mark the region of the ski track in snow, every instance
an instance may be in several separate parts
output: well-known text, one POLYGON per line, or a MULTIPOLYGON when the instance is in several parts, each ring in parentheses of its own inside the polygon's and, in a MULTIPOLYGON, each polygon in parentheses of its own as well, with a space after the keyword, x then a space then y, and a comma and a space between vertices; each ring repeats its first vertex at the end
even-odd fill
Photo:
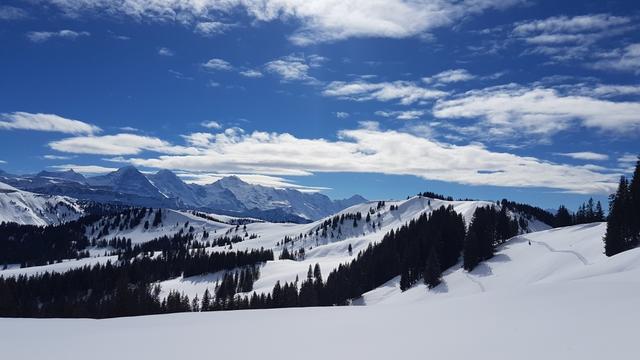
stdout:
POLYGON ((579 253, 575 251, 571 250, 559 250, 552 247, 548 244, 544 242, 533 240, 527 239, 526 237, 524 238, 531 242, 535 244, 540 245, 546 248, 551 252, 560 253, 565 253, 573 255, 577 258, 585 265, 590 265, 589 261, 582 255, 579 253))
POLYGON ((482 282, 476 279, 470 274, 467 272, 465 272, 465 276, 471 281, 474 283, 480 288, 481 292, 486 292, 486 289, 482 283, 482 282))

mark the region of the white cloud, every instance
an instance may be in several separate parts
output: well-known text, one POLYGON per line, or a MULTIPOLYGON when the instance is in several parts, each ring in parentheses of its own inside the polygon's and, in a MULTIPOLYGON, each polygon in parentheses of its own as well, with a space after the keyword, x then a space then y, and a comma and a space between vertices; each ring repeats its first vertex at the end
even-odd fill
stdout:
POLYGON ((228 62, 222 59, 216 58, 212 58, 202 65, 205 69, 213 71, 229 71, 233 69, 233 66, 228 62))
POLYGON ((601 98, 612 98, 636 95, 640 95, 640 85, 613 85, 597 84, 593 86, 585 86, 582 84, 578 84, 580 85, 572 86, 571 92, 579 95, 590 96, 601 98))
POLYGON ((141 153, 143 151, 149 151, 170 154, 197 154, 196 149, 179 146, 175 146, 166 141, 157 138, 127 133, 122 134, 99 136, 78 136, 50 142, 49 147, 54 150, 65 153, 82 154, 117 155, 132 155, 141 153))
POLYGON ((195 28, 195 32, 204 36, 209 36, 218 35, 223 33, 229 29, 232 25, 220 22, 214 21, 206 21, 204 22, 200 22, 196 24, 195 28))
POLYGON ((640 74, 640 43, 635 43, 625 47, 624 49, 621 49, 602 55, 603 59, 595 61, 591 66, 597 69, 613 70, 627 72, 632 72, 636 74, 640 74))
POLYGON ((99 166, 97 165, 85 165, 67 164, 62 165, 57 165, 49 166, 49 168, 60 171, 73 170, 79 173, 87 175, 91 175, 104 174, 113 172, 117 170, 117 168, 99 166))
POLYGON ((557 153, 557 155, 569 157, 575 159, 581 160, 600 161, 604 161, 609 159, 609 156, 605 154, 597 153, 588 151, 585 151, 581 152, 561 153, 557 153))
POLYGON ((221 125, 216 121, 204 121, 206 122, 202 122, 201 125, 206 128, 213 129, 220 129, 221 127, 221 125))
POLYGON ((170 49, 165 47, 162 47, 158 49, 158 55, 169 57, 174 56, 174 52, 170 49))
POLYGON ((72 156, 65 156, 46 154, 48 155, 44 155, 43 158, 49 160, 68 160, 72 158, 72 156))
POLYGON ((342 119, 348 118, 351 115, 347 112, 337 112, 335 113, 337 118, 342 119))
POLYGON ((364 172, 418 176, 426 179, 455 182, 463 184, 523 187, 545 187, 580 193, 607 193, 615 188, 618 174, 604 173, 580 166, 553 163, 534 158, 492 151, 479 144, 472 144, 459 146, 437 142, 411 133, 379 129, 377 123, 368 123, 357 129, 340 131, 337 140, 299 138, 287 133, 271 133, 261 132, 245 133, 239 129, 230 129, 220 134, 192 134, 185 137, 190 144, 198 148, 198 153, 189 155, 163 155, 153 158, 135 158, 123 159, 134 165, 155 168, 164 168, 192 172, 251 173, 273 176, 293 176, 306 175, 316 172, 364 172))
POLYGON ((82 31, 78 32, 71 30, 62 30, 58 31, 32 31, 27 33, 27 37, 30 41, 38 43, 40 42, 44 42, 50 39, 55 38, 74 40, 80 37, 90 36, 90 33, 86 31, 82 31))
POLYGON ((500 86, 470 91, 451 99, 439 100, 435 105, 433 111, 434 116, 447 119, 466 118, 481 120, 475 127, 476 131, 491 137, 509 137, 534 135, 546 137, 567 129, 577 124, 589 128, 621 134, 630 134, 640 129, 640 102, 618 102, 586 96, 563 94, 554 88, 530 87, 511 84, 504 86, 500 86))
POLYGON ((254 78, 259 78, 263 77, 263 73, 258 70, 252 69, 247 69, 249 70, 244 70, 239 72, 239 74, 245 77, 254 78))
POLYGON ((326 187, 308 186, 301 185, 284 178, 280 177, 256 174, 234 174, 226 173, 222 174, 218 173, 199 173, 179 172, 178 175, 184 182, 203 185, 210 184, 225 177, 232 176, 237 176, 243 181, 252 184, 284 189, 295 189, 302 192, 313 193, 331 189, 326 187))
POLYGON ((12 113, 0 113, 0 129, 13 130, 28 130, 54 132, 58 132, 72 134, 93 134, 102 131, 97 126, 80 121, 71 119, 67 119, 54 114, 33 113, 21 112, 14 112, 12 113))
POLYGON ((193 77, 188 76, 184 74, 181 72, 171 69, 168 70, 168 71, 174 78, 182 80, 193 80, 193 77))
POLYGON ((23 9, 11 6, 0 6, 0 20, 6 21, 11 20, 17 20, 24 19, 28 17, 28 13, 24 10, 23 9))
POLYGON ((333 81, 326 86, 322 93, 325 96, 349 100, 362 101, 374 100, 386 102, 395 100, 404 105, 409 105, 418 102, 427 101, 446 96, 447 92, 422 87, 413 82, 407 81, 399 81, 374 83, 358 80, 353 82, 333 81))
POLYGON ((616 36, 633 30, 637 27, 630 17, 618 16, 607 14, 588 14, 571 17, 565 16, 555 16, 540 20, 529 20, 516 23, 512 32, 512 37, 533 47, 524 53, 533 54, 539 54, 551 57, 554 61, 583 60, 595 53, 598 48, 595 44, 606 38, 616 36))
MULTIPOLYGON (((520 36, 528 36, 540 34, 548 35, 549 34, 570 34, 591 33, 605 31, 623 25, 629 24, 632 20, 627 17, 617 16, 613 16, 609 14, 590 14, 571 17, 563 16, 555 16, 547 18, 543 20, 529 20, 515 24, 513 32, 520 36)), ((527 41, 536 41, 534 38, 527 41)))
POLYGON ((0 164, 6 164, 7 162, 3 160, 0 160, 0 164))
POLYGON ((395 118, 399 120, 413 120, 417 119, 421 117, 426 113, 422 110, 408 110, 406 111, 376 111, 375 114, 376 115, 384 117, 391 117, 395 118))
POLYGON ((268 72, 279 75, 283 81, 300 81, 317 82, 317 80, 308 74, 310 69, 320 67, 327 59, 324 57, 316 55, 305 56, 301 55, 292 54, 269 62, 265 64, 265 68, 268 72))
POLYGON ((428 32, 439 27, 455 25, 459 20, 493 9, 501 9, 523 2, 522 0, 440 0, 433 1, 421 0, 228 0, 168 0, 164 1, 150 0, 102 0, 98 1, 80 0, 48 0, 68 15, 78 17, 83 13, 102 13, 120 16, 125 15, 133 18, 157 21, 175 21, 187 24, 196 23, 218 18, 222 14, 231 14, 243 9, 253 19, 267 22, 279 20, 300 24, 290 37, 291 41, 299 45, 306 45, 314 43, 366 37, 406 38, 416 36, 427 36, 428 32))
POLYGON ((438 83, 445 84, 450 83, 461 82, 471 80, 476 77, 465 69, 453 69, 444 71, 432 76, 423 78, 423 81, 427 83, 438 83))
POLYGON ((638 159, 638 155, 634 154, 624 154, 624 155, 618 158, 618 162, 621 163, 635 163, 638 159))

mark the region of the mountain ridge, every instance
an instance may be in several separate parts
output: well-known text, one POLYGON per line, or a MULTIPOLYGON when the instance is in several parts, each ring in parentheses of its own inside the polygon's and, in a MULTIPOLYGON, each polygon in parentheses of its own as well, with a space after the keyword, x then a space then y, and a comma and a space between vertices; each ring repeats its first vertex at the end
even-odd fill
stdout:
POLYGON ((19 189, 36 193, 67 196, 79 199, 148 207, 162 207, 180 209, 191 209, 215 212, 227 215, 254 217, 270 221, 308 222, 327 216, 350 206, 366 201, 364 197, 356 195, 346 199, 333 200, 324 194, 316 193, 306 193, 292 188, 277 188, 247 183, 235 175, 224 177, 210 184, 202 185, 185 183, 180 177, 170 170, 160 170, 155 173, 143 173, 133 166, 125 166, 107 174, 85 177, 72 169, 58 172, 42 171, 35 175, 13 175, 0 171, 0 180, 19 189))

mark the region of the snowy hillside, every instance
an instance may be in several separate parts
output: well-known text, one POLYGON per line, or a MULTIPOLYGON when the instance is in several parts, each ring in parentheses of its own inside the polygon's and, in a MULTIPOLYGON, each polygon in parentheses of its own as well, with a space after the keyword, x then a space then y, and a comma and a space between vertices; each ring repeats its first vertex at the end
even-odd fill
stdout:
POLYGON ((5 341, 4 352, 13 358, 39 358, 43 356, 73 359, 111 359, 126 350, 127 356, 160 359, 205 356, 214 350, 217 357, 268 358, 293 358, 304 352, 306 359, 355 358, 380 359, 422 359, 426 356, 450 359, 488 358, 495 359, 601 359, 610 357, 633 358, 637 325, 640 319, 637 307, 640 297, 640 248, 609 258, 602 255, 602 237, 605 226, 597 223, 550 230, 518 236, 503 246, 494 258, 470 274, 454 269, 444 276, 444 284, 429 292, 421 284, 401 294, 392 283, 365 294, 363 304, 384 306, 362 306, 239 311, 204 313, 189 313, 104 320, 0 319, 0 335, 5 341), (287 332, 275 331, 274 324, 314 325, 306 331, 287 332), (317 334, 322 334, 322 343, 331 346, 317 346, 317 334), (106 342, 119 344, 117 348, 101 346, 106 342), (39 340, 39 347, 29 346, 34 338, 39 340), (68 339, 74 339, 75 346, 68 347, 68 339), (283 340, 288 351, 282 354, 283 340), (251 339, 251 346, 246 346, 245 339, 251 339))
POLYGON ((4 183, 0 183, 0 222, 14 222, 19 224, 38 225, 44 225, 57 224, 77 219, 84 213, 82 208, 71 198, 60 196, 35 194, 17 189, 4 183))
POLYGON ((482 263, 470 273, 457 266, 448 270, 443 277, 443 284, 429 291, 424 284, 420 284, 405 292, 400 291, 398 278, 393 279, 383 286, 366 294, 357 302, 364 305, 385 304, 404 304, 416 302, 436 300, 440 298, 462 296, 484 292, 507 291, 539 284, 561 283, 578 280, 598 281, 608 281, 616 278, 622 279, 640 274, 640 248, 608 259, 604 254, 602 240, 606 229, 606 223, 593 223, 553 229, 517 236, 498 249, 497 254, 491 259, 482 263))
MULTIPOLYGON (((285 238, 288 251, 293 252, 305 251, 305 259, 291 260, 278 260, 267 262, 261 269, 261 275, 254 285, 254 290, 260 293, 269 293, 277 281, 288 282, 305 277, 309 266, 318 263, 325 275, 340 265, 351 261, 358 252, 367 248, 369 244, 379 242, 385 234, 400 227, 423 214, 428 213, 442 206, 451 206, 469 223, 477 207, 495 205, 486 201, 448 201, 423 197, 413 197, 406 200, 385 202, 384 206, 378 208, 378 202, 368 202, 350 207, 331 216, 308 224, 274 223, 210 214, 204 216, 197 216, 190 212, 164 209, 162 213, 162 224, 145 228, 144 222, 152 222, 154 214, 148 213, 135 228, 113 228, 114 218, 105 218, 87 227, 87 234, 90 240, 108 240, 116 238, 131 239, 132 244, 140 244, 166 235, 170 236, 182 232, 186 233, 191 231, 196 241, 214 241, 221 238, 238 236, 242 240, 230 246, 209 247, 208 251, 250 250, 264 248, 273 250, 277 258, 284 248, 285 238), (362 216, 360 220, 346 220, 342 224, 337 223, 335 228, 325 225, 338 218, 353 216, 358 213, 362 216), (101 234, 100 228, 109 227, 108 234, 101 234), (365 221, 368 213, 371 221, 365 221), (347 251, 350 245, 353 252, 347 251), (204 238, 206 232, 209 238, 204 238)), ((161 282, 162 294, 166 295, 172 290, 181 291, 190 297, 201 296, 206 289, 212 290, 224 273, 218 273, 187 278, 177 278, 161 282)), ((22 271, 32 273, 42 271, 63 271, 74 267, 74 259, 58 267, 48 266, 23 269, 9 269, 7 274, 16 274, 22 271)), ((549 226, 532 218, 528 223, 529 230, 547 230, 549 226)), ((100 256, 112 249, 90 248, 90 254, 100 256)), ((103 257, 94 258, 96 262, 104 262, 103 257)), ((518 218, 520 214, 511 213, 511 217, 518 218)), ((77 266, 86 264, 86 259, 77 266)))

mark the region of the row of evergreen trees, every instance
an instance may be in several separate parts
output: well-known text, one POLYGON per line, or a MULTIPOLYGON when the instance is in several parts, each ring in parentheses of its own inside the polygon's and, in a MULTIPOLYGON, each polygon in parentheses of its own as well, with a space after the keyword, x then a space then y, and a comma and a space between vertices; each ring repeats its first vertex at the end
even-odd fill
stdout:
MULTIPOLYGON (((70 270, 64 273, 51 273, 47 272, 33 276, 21 275, 16 277, 0 278, 0 316, 45 317, 107 317, 152 314, 163 312, 162 302, 157 298, 153 284, 157 282, 182 276, 186 277, 232 269, 250 267, 273 259, 273 251, 265 250, 215 252, 208 254, 202 249, 197 251, 180 249, 176 251, 164 251, 158 256, 141 256, 126 260, 121 260, 114 264, 110 262, 70 270)), ((242 273, 234 276, 235 281, 242 291, 249 290, 259 273, 250 271, 248 276, 245 270, 244 279, 242 273)))
POLYGON ((559 207, 555 215, 554 223, 552 225, 555 227, 561 227, 588 223, 605 221, 604 211, 600 202, 601 201, 594 202, 593 198, 591 198, 580 206, 575 214, 572 214, 563 204, 559 207))
POLYGON ((612 256, 638 246, 640 242, 640 157, 632 177, 630 181, 623 176, 620 180, 616 193, 610 196, 609 213, 607 220, 607 230, 604 238, 605 248, 605 255, 612 256))

